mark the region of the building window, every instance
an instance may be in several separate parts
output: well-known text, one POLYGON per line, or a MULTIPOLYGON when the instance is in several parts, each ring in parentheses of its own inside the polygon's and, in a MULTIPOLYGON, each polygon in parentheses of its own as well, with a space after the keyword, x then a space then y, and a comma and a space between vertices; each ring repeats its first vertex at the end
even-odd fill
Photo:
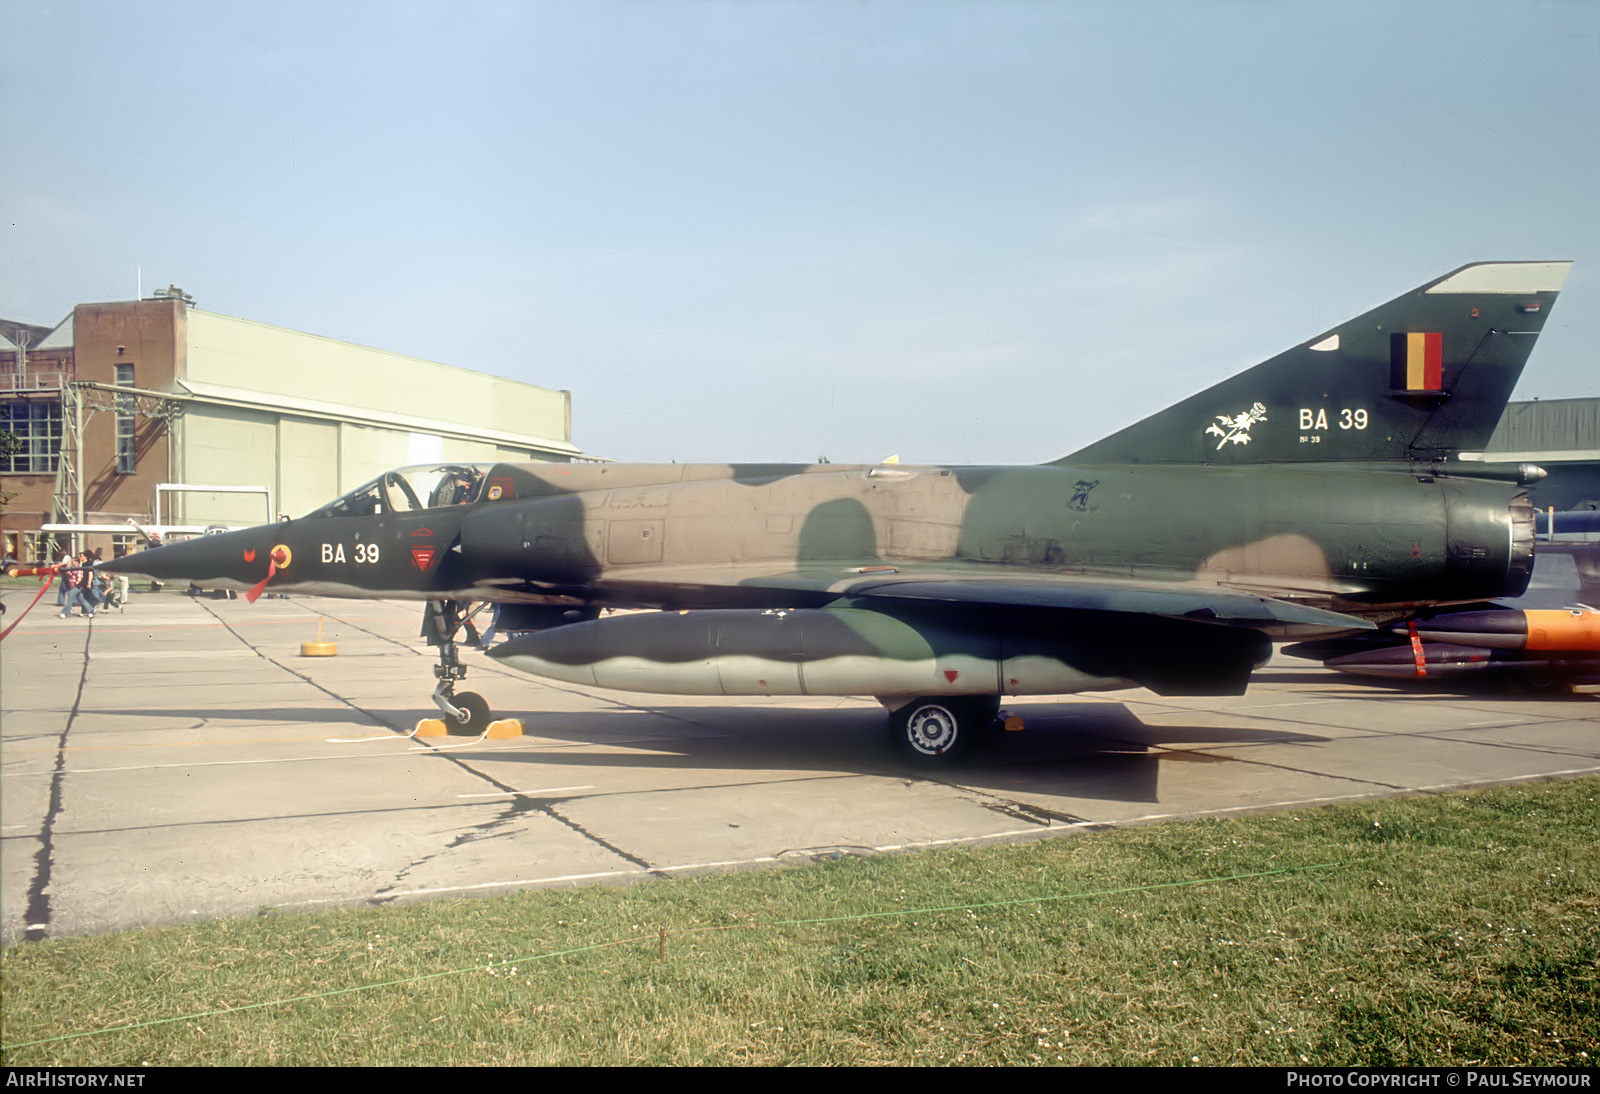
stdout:
POLYGON ((62 434, 62 407, 59 401, 6 400, 0 407, 0 428, 14 435, 21 443, 15 453, 0 458, 0 471, 14 473, 35 473, 54 472, 58 466, 62 434))
MULTIPOLYGON (((116 400, 116 426, 117 472, 131 475, 136 469, 134 399, 133 395, 117 395, 116 400)), ((130 364, 116 364, 115 369, 115 385, 121 387, 132 387, 134 383, 134 367, 130 364)))

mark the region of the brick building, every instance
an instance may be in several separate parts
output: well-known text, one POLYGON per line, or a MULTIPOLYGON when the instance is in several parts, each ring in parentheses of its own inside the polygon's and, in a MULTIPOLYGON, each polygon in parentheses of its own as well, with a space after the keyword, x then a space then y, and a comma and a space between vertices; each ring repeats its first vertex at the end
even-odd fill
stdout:
MULTIPOLYGON (((571 442, 570 394, 429 361, 205 311, 174 290, 155 299, 79 305, 54 329, 0 320, 0 427, 21 441, 17 451, 0 455, 0 524, 7 556, 29 560, 40 557, 42 524, 154 522, 159 483, 265 488, 269 494, 226 491, 171 493, 159 516, 164 523, 242 525, 307 511, 391 467, 440 460, 570 460, 580 454, 571 442)), ((80 536, 75 543, 111 548, 112 534, 80 536)))

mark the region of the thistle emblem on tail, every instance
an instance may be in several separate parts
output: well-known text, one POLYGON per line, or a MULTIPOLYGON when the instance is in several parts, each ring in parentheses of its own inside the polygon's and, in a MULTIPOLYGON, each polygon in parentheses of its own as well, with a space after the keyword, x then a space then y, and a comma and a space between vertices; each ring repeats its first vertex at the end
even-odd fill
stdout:
POLYGON ((1221 438, 1216 446, 1219 451, 1226 443, 1247 444, 1251 440, 1249 430, 1256 423, 1266 420, 1264 404, 1256 401, 1249 410, 1231 417, 1226 415, 1216 415, 1216 424, 1209 425, 1204 432, 1221 438))

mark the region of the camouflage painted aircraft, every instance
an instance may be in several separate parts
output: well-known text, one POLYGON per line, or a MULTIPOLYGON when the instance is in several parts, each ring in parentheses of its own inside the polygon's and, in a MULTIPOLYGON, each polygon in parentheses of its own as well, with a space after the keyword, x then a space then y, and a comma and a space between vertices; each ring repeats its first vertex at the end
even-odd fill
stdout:
POLYGON ((911 758, 934 762, 956 759, 995 718, 1001 697, 1143 686, 1165 695, 1239 694, 1276 641, 1351 634, 1437 606, 1518 593, 1529 580, 1535 521, 1523 487, 1543 472, 1457 459, 1488 441, 1566 276, 1570 262, 1491 262, 1464 266, 1073 454, 1042 466, 451 464, 393 470, 300 519, 174 544, 101 565, 106 570, 229 589, 428 600, 424 629, 440 652, 435 700, 462 732, 479 732, 490 712, 480 695, 456 691, 469 602, 502 604, 499 628, 519 634, 488 652, 497 662, 541 677, 626 690, 679 694, 876 696, 889 711, 896 741, 911 758), (601 616, 616 608, 658 610, 601 616))

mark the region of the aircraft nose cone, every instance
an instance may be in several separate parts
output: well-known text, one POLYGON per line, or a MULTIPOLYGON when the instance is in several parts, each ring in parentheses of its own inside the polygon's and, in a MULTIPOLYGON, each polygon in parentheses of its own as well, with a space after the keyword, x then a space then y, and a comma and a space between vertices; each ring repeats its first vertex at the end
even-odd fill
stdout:
POLYGON ((246 529, 239 531, 202 537, 170 544, 99 563, 97 570, 111 574, 142 577, 163 582, 191 582, 203 585, 250 586, 266 575, 270 562, 271 544, 260 529, 246 529))

